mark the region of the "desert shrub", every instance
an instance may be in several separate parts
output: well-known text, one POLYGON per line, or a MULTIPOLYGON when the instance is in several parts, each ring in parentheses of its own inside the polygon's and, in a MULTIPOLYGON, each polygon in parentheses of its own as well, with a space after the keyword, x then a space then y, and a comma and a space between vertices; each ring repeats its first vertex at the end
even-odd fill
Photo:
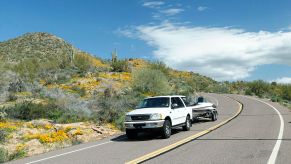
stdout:
POLYGON ((22 61, 17 65, 14 67, 14 71, 18 73, 20 76, 22 78, 26 80, 31 82, 38 76, 40 65, 38 64, 39 62, 39 60, 35 58, 29 58, 31 59, 26 59, 22 61))
POLYGON ((69 111, 62 113, 60 116, 55 119, 56 122, 61 123, 71 123, 75 122, 88 121, 93 119, 91 118, 93 117, 89 116, 81 111, 82 112, 74 111, 69 111))
POLYGON ((78 70, 74 69, 70 69, 69 68, 65 69, 51 70, 46 71, 48 70, 41 71, 40 76, 45 82, 45 85, 51 84, 55 84, 65 83, 69 81, 74 74, 78 74, 77 73, 78 70))
POLYGON ((59 108, 66 109, 74 111, 80 111, 85 114, 90 116, 91 112, 90 106, 92 101, 80 99, 78 95, 77 95, 66 93, 63 90, 59 89, 43 89, 41 93, 43 99, 52 99, 56 101, 54 102, 59 108))
POLYGON ((26 156, 27 154, 26 149, 25 151, 25 146, 22 144, 21 144, 17 146, 16 151, 9 155, 9 160, 13 160, 22 158, 26 156))
POLYGON ((288 101, 291 101, 291 85, 285 85, 281 86, 282 90, 281 88, 282 92, 282 98, 288 101))
POLYGON ((135 107, 142 98, 143 100, 143 96, 136 92, 128 92, 123 95, 117 95, 110 97, 100 97, 97 99, 99 106, 98 104, 99 109, 95 114, 93 117, 97 123, 101 124, 104 123, 112 123, 118 128, 122 130, 124 129, 124 127, 125 113, 135 108, 135 107))
POLYGON ((86 96, 86 89, 85 88, 81 88, 77 86, 72 86, 74 87, 70 88, 82 97, 86 96))
POLYGON ((6 71, 0 70, 0 102, 4 102, 9 101, 10 98, 11 100, 10 94, 12 94, 15 92, 11 92, 12 83, 15 83, 16 79, 18 79, 20 78, 16 75, 17 74, 11 71, 6 71))
POLYGON ((73 60, 75 66, 83 73, 88 71, 92 66, 91 60, 90 59, 88 55, 84 53, 79 53, 75 55, 74 60, 74 62, 73 60))
POLYGON ((230 89, 229 88, 226 84, 222 83, 221 84, 213 86, 212 89, 213 92, 218 93, 230 93, 230 89))
POLYGON ((269 90, 269 85, 268 83, 261 80, 257 80, 257 81, 250 82, 248 85, 249 87, 247 93, 252 93, 260 97, 262 97, 266 95, 267 92, 268 94, 269 90))
POLYGON ((0 143, 4 143, 6 140, 6 138, 8 134, 6 130, 4 129, 0 129, 0 143))
POLYGON ((5 148, 1 147, 0 148, 0 163, 3 163, 7 161, 8 159, 8 152, 5 148))
POLYGON ((154 61, 156 62, 151 62, 149 65, 149 67, 150 69, 159 70, 165 74, 165 75, 169 75, 169 71, 171 70, 167 67, 167 65, 160 61, 154 61))
POLYGON ((26 156, 27 155, 27 151, 26 153, 25 149, 19 149, 17 150, 13 153, 10 155, 9 156, 9 160, 14 160, 22 158, 26 156))
POLYGON ((7 114, 2 108, 0 111, 0 121, 5 121, 7 116, 7 114))
POLYGON ((45 118, 52 115, 51 114, 51 113, 55 113, 54 111, 59 109, 57 107, 51 104, 46 105, 40 104, 35 104, 31 102, 25 102, 16 104, 15 105, 14 107, 7 107, 5 110, 5 111, 8 115, 8 117, 16 119, 27 120, 37 119, 41 118, 45 118))
POLYGON ((90 119, 90 117, 86 112, 86 114, 82 111, 76 111, 68 109, 61 108, 61 107, 57 105, 55 101, 51 101, 46 104, 36 104, 31 102, 27 102, 19 103, 12 107, 9 107, 5 108, 5 112, 7 113, 7 117, 14 119, 27 120, 41 119, 44 118, 50 119, 56 121, 54 122, 65 123, 76 122, 88 120, 90 119))
POLYGON ((21 92, 26 91, 24 82, 20 79, 16 80, 15 82, 11 82, 9 85, 8 91, 11 92, 21 92))
POLYGON ((9 93, 8 95, 8 99, 6 100, 10 101, 14 101, 17 100, 17 97, 15 93, 9 93))
POLYGON ((271 97, 271 101, 274 102, 280 102, 282 99, 279 97, 274 95, 274 96, 271 97))
POLYGON ((171 89, 167 78, 160 70, 151 69, 145 68, 147 69, 135 70, 133 73, 133 81, 132 85, 133 89, 139 92, 146 94, 154 95, 165 94, 171 93, 171 89))
POLYGON ((125 60, 119 60, 111 63, 112 71, 115 72, 129 72, 129 66, 127 61, 125 60))

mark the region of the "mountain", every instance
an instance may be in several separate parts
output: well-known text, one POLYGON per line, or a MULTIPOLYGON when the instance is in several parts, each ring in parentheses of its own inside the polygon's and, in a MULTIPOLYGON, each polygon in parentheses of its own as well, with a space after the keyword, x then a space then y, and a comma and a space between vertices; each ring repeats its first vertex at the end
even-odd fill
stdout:
POLYGON ((48 33, 40 32, 33 33, 27 33, 19 37, 2 42, 0 42, 0 57, 3 61, 8 62, 17 62, 32 58, 36 58, 40 60, 51 60, 49 59, 71 60, 72 56, 80 51, 76 48, 62 39, 54 35, 48 33))

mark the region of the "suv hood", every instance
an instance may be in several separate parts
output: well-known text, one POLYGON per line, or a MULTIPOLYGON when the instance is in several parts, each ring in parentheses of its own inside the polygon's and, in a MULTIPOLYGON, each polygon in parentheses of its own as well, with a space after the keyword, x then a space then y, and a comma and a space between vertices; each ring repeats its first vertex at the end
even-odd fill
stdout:
POLYGON ((126 115, 132 115, 147 114, 151 114, 158 113, 163 114, 169 111, 171 109, 167 108, 142 108, 140 109, 136 109, 132 111, 127 113, 126 115))

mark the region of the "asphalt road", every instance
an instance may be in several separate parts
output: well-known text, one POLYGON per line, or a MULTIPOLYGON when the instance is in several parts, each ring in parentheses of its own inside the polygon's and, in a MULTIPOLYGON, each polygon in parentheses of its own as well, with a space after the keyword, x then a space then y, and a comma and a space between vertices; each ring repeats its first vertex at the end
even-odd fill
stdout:
POLYGON ((36 163, 61 164, 66 163, 70 164, 75 163, 85 164, 96 163, 124 163, 158 150, 183 139, 203 131, 220 123, 228 119, 236 114, 239 108, 239 104, 231 98, 236 99, 243 104, 243 109, 240 115, 231 121, 215 130, 203 136, 149 160, 144 163, 240 163, 264 163, 273 162, 285 164, 291 163, 291 158, 290 154, 291 146, 291 111, 273 103, 268 102, 272 107, 262 102, 246 97, 234 95, 228 95, 232 98, 226 97, 225 95, 209 94, 204 94, 209 100, 218 105, 218 120, 214 122, 204 120, 194 123, 190 131, 185 132, 178 128, 172 131, 175 133, 168 139, 162 139, 155 135, 141 134, 137 140, 129 141, 124 134, 118 135, 114 137, 105 139, 95 142, 78 145, 63 149, 11 162, 12 163, 36 163), (281 120, 278 111, 283 118, 281 120))

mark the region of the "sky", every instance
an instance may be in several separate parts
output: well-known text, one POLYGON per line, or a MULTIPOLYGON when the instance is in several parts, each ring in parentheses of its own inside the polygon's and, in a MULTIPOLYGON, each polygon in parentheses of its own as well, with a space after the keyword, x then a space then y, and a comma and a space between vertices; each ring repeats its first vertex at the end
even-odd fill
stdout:
POLYGON ((149 60, 157 60, 162 61, 170 67, 176 69, 196 72, 219 81, 253 80, 262 79, 266 81, 275 81, 281 83, 291 83, 291 1, 286 0, 178 0, 59 0, 0 0, 0 41, 4 41, 29 32, 47 32, 59 36, 80 49, 102 58, 110 58, 112 50, 117 49, 119 58, 143 58, 149 60))

